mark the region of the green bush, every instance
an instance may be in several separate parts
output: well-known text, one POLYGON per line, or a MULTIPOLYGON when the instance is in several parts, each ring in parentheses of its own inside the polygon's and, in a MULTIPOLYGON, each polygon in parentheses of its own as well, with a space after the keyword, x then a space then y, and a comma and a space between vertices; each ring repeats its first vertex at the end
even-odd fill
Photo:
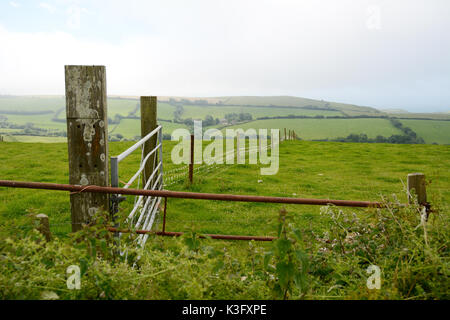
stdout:
POLYGON ((279 237, 268 246, 253 242, 241 243, 199 239, 199 234, 194 230, 177 239, 151 236, 143 250, 136 247, 137 234, 123 234, 119 243, 106 228, 109 224, 107 216, 98 215, 95 225, 89 226, 65 239, 57 238, 47 243, 37 231, 29 232, 26 237, 2 238, 0 244, 0 299, 7 299, 449 299, 448 244, 449 227, 447 215, 435 208, 426 222, 427 214, 417 204, 405 207, 393 200, 383 209, 370 208, 360 215, 331 206, 323 207, 321 211, 329 226, 328 231, 324 233, 296 226, 284 210, 273 224, 279 237), (370 290, 367 286, 367 267, 376 264, 381 270, 381 290, 370 290), (67 286, 67 267, 77 264, 81 273, 81 290, 69 290, 67 286))

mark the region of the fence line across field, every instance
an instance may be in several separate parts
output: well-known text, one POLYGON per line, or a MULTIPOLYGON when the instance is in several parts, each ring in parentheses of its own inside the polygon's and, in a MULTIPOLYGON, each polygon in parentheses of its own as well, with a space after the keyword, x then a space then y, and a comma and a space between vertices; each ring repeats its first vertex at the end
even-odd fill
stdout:
MULTIPOLYGON (((188 172, 178 173, 185 168, 189 168, 189 165, 173 169, 167 173, 174 172, 176 175, 165 177, 163 169, 163 158, 162 147, 163 127, 160 125, 129 148, 117 156, 111 157, 110 161, 111 165, 111 187, 119 187, 119 164, 140 148, 141 150, 141 158, 139 167, 133 176, 125 184, 123 188, 128 189, 137 179, 137 189, 140 189, 140 184, 143 176, 147 176, 145 170, 149 160, 154 154, 153 161, 153 171, 145 183, 143 183, 143 190, 161 190, 166 186, 176 183, 186 178, 188 172), (144 144, 156 135, 157 137, 157 145, 146 154, 144 152, 144 144), (169 184, 165 184, 164 180, 169 181, 169 184)), ((126 222, 131 228, 146 231, 151 231, 158 214, 161 202, 161 197, 151 197, 140 195, 135 195, 133 207, 127 218, 126 222)), ((225 163, 234 158, 236 153, 236 158, 238 162, 242 155, 251 154, 267 150, 273 147, 274 142, 272 136, 270 145, 266 141, 264 147, 260 138, 257 146, 252 148, 247 149, 245 143, 243 147, 240 147, 238 136, 236 150, 232 150, 225 153, 225 163)), ((194 169, 194 173, 208 173, 219 168, 218 163, 204 163, 200 166, 194 169)), ((118 212, 118 208, 121 198, 117 193, 111 196, 113 217, 118 212)), ((148 233, 142 233, 138 240, 141 246, 145 245, 148 238, 148 233)))
MULTIPOLYGON (((198 166, 193 169, 193 172, 197 174, 200 173, 207 173, 218 170, 222 169, 222 172, 230 167, 226 165, 230 160, 234 160, 235 156, 238 162, 240 156, 248 154, 253 154, 271 149, 272 149, 272 142, 263 146, 261 142, 262 139, 259 139, 258 146, 251 148, 241 147, 237 143, 236 150, 232 150, 219 155, 218 157, 224 156, 223 163, 218 163, 215 161, 212 163, 205 162, 198 166)), ((188 175, 189 164, 184 166, 170 170, 165 172, 164 177, 165 182, 163 186, 169 186, 179 182, 185 179, 188 175)))

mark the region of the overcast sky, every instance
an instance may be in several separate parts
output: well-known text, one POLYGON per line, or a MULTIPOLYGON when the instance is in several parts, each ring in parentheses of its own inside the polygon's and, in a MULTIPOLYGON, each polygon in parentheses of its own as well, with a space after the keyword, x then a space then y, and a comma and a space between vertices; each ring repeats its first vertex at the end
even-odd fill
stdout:
POLYGON ((275 0, 271 1, 257 0, 166 0, 162 1, 76 0, 1 0, 0 5, 0 94, 64 94, 64 64, 107 65, 108 94, 176 96, 288 95, 385 108, 400 108, 412 111, 450 111, 450 0, 275 0))

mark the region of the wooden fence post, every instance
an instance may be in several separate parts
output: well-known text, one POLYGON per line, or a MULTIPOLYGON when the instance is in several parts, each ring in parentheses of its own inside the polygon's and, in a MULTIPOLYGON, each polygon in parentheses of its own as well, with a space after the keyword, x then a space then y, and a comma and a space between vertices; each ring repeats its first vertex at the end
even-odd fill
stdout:
POLYGON ((414 193, 417 197, 418 203, 420 205, 427 205, 426 183, 425 176, 424 174, 420 173, 411 173, 413 174, 408 174, 407 179, 408 198, 408 202, 411 204, 413 201, 412 193, 413 195, 414 193))
POLYGON ((286 128, 284 128, 284 140, 287 140, 286 132, 286 128))
POLYGON ((195 138, 193 134, 190 137, 190 154, 189 173, 189 178, 190 184, 193 184, 193 177, 194 161, 195 143, 195 138))
MULTIPOLYGON (((140 99, 141 125, 141 137, 144 137, 157 128, 157 96, 141 96, 140 99)), ((157 152, 156 152, 150 156, 146 163, 143 176, 143 186, 145 186, 155 167, 155 160, 157 156, 157 152)), ((155 133, 144 145, 144 152, 143 157, 146 157, 157 145, 157 136, 155 133)), ((155 180, 158 177, 154 176, 155 180)), ((150 182, 151 185, 154 182, 150 182)))
POLYGON ((47 215, 43 214, 40 214, 36 215, 37 228, 36 228, 41 234, 45 236, 47 242, 49 242, 51 239, 51 234, 49 224, 49 220, 47 215))
MULTIPOLYGON (((68 149, 69 169, 69 183, 73 185, 87 185, 108 186, 109 182, 109 164, 107 106, 106 79, 106 70, 104 66, 65 66, 65 81, 66 103, 68 149)), ((108 194, 90 193, 74 193, 70 195, 71 205, 72 231, 75 232, 82 229, 82 224, 90 223, 96 211, 109 211, 109 198, 108 194)))

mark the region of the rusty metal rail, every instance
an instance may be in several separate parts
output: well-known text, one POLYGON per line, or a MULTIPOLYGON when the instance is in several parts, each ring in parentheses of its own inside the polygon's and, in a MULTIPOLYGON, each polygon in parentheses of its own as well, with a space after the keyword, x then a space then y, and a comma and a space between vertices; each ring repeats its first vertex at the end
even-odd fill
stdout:
MULTIPOLYGON (((275 237, 255 236, 230 235, 210 234, 200 234, 198 238, 206 238, 226 240, 238 240, 249 241, 253 240, 258 241, 272 241, 276 239, 275 237)), ((154 234, 159 236, 178 237, 183 235, 183 232, 175 232, 157 231, 139 230, 135 230, 112 228, 110 227, 106 229, 111 232, 118 233, 116 232, 123 233, 150 234, 154 234)))
POLYGON ((103 187, 91 185, 87 186, 47 183, 0 180, 0 187, 21 188, 38 189, 64 191, 75 193, 84 193, 82 192, 128 195, 137 195, 157 197, 178 198, 204 200, 233 201, 240 202, 276 203, 291 204, 314 205, 331 205, 349 207, 369 207, 382 208, 386 205, 380 202, 341 200, 319 199, 296 198, 282 197, 257 196, 243 195, 221 194, 182 192, 163 190, 148 190, 128 189, 112 187, 103 187))

